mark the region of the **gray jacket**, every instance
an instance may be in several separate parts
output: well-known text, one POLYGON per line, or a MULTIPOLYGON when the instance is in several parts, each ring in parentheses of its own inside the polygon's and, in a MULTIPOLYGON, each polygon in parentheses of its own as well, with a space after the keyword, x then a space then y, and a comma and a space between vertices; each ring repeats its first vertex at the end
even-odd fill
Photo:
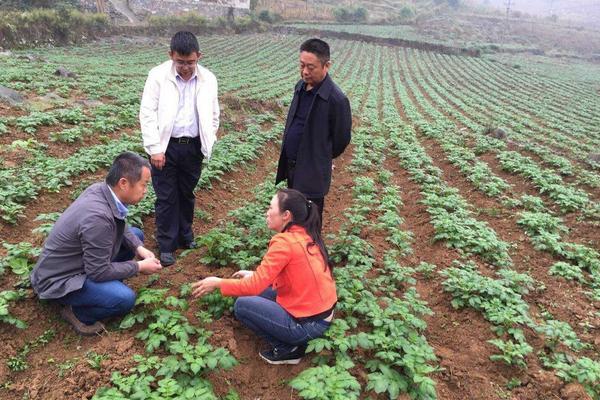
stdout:
POLYGON ((37 263, 30 276, 32 286, 40 299, 57 299, 81 288, 86 278, 96 282, 127 279, 139 273, 136 261, 112 262, 119 250, 123 240, 127 246, 134 250, 143 243, 127 228, 125 220, 121 219, 110 190, 106 183, 96 183, 87 188, 62 214, 55 224, 46 242, 37 263))

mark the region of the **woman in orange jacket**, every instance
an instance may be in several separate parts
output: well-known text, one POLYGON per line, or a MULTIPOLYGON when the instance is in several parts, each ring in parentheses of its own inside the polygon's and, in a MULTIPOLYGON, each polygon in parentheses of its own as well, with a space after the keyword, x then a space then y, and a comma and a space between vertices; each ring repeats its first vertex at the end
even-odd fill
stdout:
POLYGON ((277 232, 271 240, 266 254, 256 271, 239 271, 233 274, 233 279, 208 277, 193 284, 193 297, 199 297, 219 287, 224 296, 241 296, 235 301, 234 314, 238 320, 270 343, 272 349, 258 353, 267 362, 273 364, 298 364, 303 355, 309 340, 322 336, 328 328, 333 317, 333 310, 337 300, 335 285, 326 248, 320 234, 321 226, 318 207, 295 189, 282 189, 273 197, 266 215, 267 226, 277 232))

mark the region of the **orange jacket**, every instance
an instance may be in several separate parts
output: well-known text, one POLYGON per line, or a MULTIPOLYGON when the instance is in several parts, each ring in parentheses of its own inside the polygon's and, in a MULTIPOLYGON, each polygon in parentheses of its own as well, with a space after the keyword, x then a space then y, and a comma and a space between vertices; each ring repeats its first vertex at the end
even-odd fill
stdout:
POLYGON ((293 316, 297 318, 312 316, 323 312, 333 307, 337 300, 335 283, 329 269, 326 265, 317 245, 306 247, 312 240, 303 227, 293 225, 288 231, 276 234, 269 243, 268 251, 252 276, 240 280, 236 279, 225 279, 221 281, 221 293, 226 296, 247 296, 258 295, 270 285, 277 291, 277 303, 293 316))

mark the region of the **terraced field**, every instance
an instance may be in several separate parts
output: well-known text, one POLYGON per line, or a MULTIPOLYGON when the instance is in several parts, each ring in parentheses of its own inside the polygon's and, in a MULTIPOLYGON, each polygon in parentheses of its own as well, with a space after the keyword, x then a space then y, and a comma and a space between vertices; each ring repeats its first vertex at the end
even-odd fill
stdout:
MULTIPOLYGON (((16 56, 0 58, 0 84, 21 91, 31 106, 26 109, 0 104, 0 225, 3 247, 0 265, 0 397, 8 399, 120 399, 351 399, 355 398, 474 399, 600 399, 600 165, 589 155, 600 152, 600 94, 587 80, 552 76, 482 58, 462 57, 355 41, 330 40, 334 62, 331 74, 350 98, 355 119, 352 144, 337 161, 331 191, 326 200, 324 228, 334 263, 339 299, 337 316, 325 338, 312 341, 304 362, 291 368, 266 366, 256 355, 262 345, 231 316, 232 301, 215 294, 195 302, 189 297, 191 281, 210 275, 227 276, 239 268, 252 268, 258 264, 270 237, 264 222, 264 210, 275 188, 273 182, 284 119, 297 75, 297 49, 303 36, 262 34, 200 37, 204 64, 218 76, 223 111, 219 142, 197 189, 197 216, 194 227, 201 248, 181 254, 177 264, 154 276, 133 278, 139 301, 132 315, 109 324, 107 333, 95 338, 78 338, 57 315, 57 306, 35 300, 27 279, 44 238, 61 211, 90 183, 102 179, 113 157, 124 149, 142 151, 137 119, 139 100, 148 69, 166 59, 166 40, 112 40, 81 47, 35 51, 45 60, 30 61, 16 56), (74 71, 77 78, 56 78, 53 73, 59 65, 74 71), (490 127, 503 129, 505 140, 483 134, 490 127)), ((130 215, 132 223, 142 226, 153 249, 153 192, 130 215)))

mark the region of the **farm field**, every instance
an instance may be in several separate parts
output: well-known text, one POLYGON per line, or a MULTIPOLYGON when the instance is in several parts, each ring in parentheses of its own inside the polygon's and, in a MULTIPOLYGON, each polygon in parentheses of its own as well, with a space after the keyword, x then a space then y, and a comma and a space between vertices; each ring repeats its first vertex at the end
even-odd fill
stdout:
POLYGON ((297 23, 295 24, 286 24, 286 26, 290 26, 298 28, 315 29, 335 31, 374 36, 378 37, 399 39, 414 40, 424 40, 423 36, 419 34, 415 28, 409 25, 366 25, 344 24, 319 24, 297 23))
MULTIPOLYGON (((325 201, 324 231, 335 268, 339 300, 336 317, 326 337, 312 341, 307 355, 297 367, 267 366, 256 354, 263 346, 231 316, 232 301, 215 294, 196 302, 189 297, 191 282, 209 275, 227 276, 239 269, 257 266, 270 238, 263 214, 275 188, 273 184, 283 125, 297 75, 297 49, 304 36, 257 34, 199 37, 204 64, 218 76, 222 111, 219 141, 198 185, 195 230, 199 248, 182 254, 175 265, 154 276, 140 276, 129 281, 138 293, 138 303, 131 316, 109 323, 101 337, 80 338, 60 319, 56 305, 39 303, 29 287, 28 276, 45 236, 62 210, 89 184, 102 178, 115 155, 125 150, 142 151, 137 117, 142 89, 149 69, 166 59, 168 38, 113 38, 80 47, 43 49, 0 57, 0 84, 23 93, 30 107, 23 109, 0 103, 0 238, 2 242, 0 262, 0 398, 5 399, 367 399, 600 399, 600 163, 589 154, 600 153, 600 94, 592 79, 595 67, 587 65, 580 80, 574 74, 546 73, 549 68, 514 67, 514 60, 463 57, 331 38, 333 78, 350 98, 354 119, 351 147, 337 160, 331 190, 325 201), (483 134, 488 127, 500 127, 506 134, 506 141, 483 134), (74 72, 77 78, 58 78, 52 74, 61 65, 74 72)), ((152 192, 128 217, 134 225, 142 225, 150 248, 154 249, 152 192)))
MULTIPOLYGON (((597 55, 600 50, 600 31, 592 28, 578 28, 565 24, 556 24, 540 19, 524 19, 514 18, 507 22, 504 18, 496 16, 485 17, 480 15, 458 14, 451 17, 441 16, 417 20, 416 24, 398 25, 354 24, 332 23, 293 23, 281 25, 313 32, 337 32, 362 35, 388 39, 398 39, 480 50, 485 54, 498 52, 509 54, 529 53, 549 56, 551 64, 560 63, 562 58, 589 59, 597 59, 597 55)), ((573 68, 581 71, 582 63, 574 63, 573 68)))
POLYGON ((334 24, 295 23, 282 25, 295 28, 346 33, 371 36, 379 38, 398 39, 431 43, 460 47, 477 47, 484 48, 494 45, 498 47, 509 49, 525 49, 526 47, 520 44, 506 44, 499 46, 495 43, 491 43, 479 40, 468 40, 457 37, 449 36, 445 37, 441 34, 434 35, 426 30, 410 25, 362 25, 335 23, 334 24))

